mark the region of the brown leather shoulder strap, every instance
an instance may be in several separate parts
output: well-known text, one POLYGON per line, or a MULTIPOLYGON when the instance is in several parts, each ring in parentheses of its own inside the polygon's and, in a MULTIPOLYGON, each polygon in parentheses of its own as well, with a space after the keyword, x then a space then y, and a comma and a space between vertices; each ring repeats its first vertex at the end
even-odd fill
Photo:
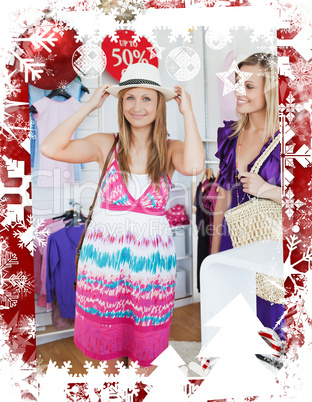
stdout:
POLYGON ((109 152, 105 161, 97 188, 95 194, 93 201, 90 207, 89 206, 89 211, 82 234, 77 246, 77 250, 80 250, 82 245, 85 234, 86 231, 92 217, 93 210, 95 205, 100 188, 106 171, 108 167, 109 161, 110 161, 116 147, 118 140, 118 135, 116 135, 115 138, 114 142, 109 152))
POLYGON ((118 141, 118 137, 116 134, 114 141, 114 142, 108 154, 104 164, 100 178, 95 194, 93 201, 90 207, 89 206, 89 211, 91 210, 93 211, 96 201, 98 193, 100 189, 101 185, 102 182, 109 163, 116 147, 118 141))

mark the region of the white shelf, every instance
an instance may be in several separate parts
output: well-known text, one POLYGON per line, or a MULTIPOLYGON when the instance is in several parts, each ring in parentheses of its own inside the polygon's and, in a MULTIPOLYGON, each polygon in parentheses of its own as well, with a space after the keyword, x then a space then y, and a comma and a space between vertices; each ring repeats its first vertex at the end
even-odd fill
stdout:
POLYGON ((52 332, 41 334, 37 332, 36 335, 36 345, 40 345, 56 341, 62 339, 72 337, 74 334, 74 330, 72 327, 71 329, 61 330, 56 330, 52 332))
POLYGON ((188 258, 191 258, 193 256, 190 254, 188 254, 182 257, 177 257, 177 261, 184 260, 188 258))
POLYGON ((176 308, 188 305, 192 303, 193 301, 193 300, 192 296, 186 296, 186 297, 179 299, 175 299, 174 304, 174 308, 176 308))
POLYGON ((184 192, 189 190, 189 188, 178 185, 175 185, 173 182, 173 188, 172 186, 171 192, 174 191, 184 191, 184 192))
POLYGON ((205 164, 218 165, 219 165, 219 160, 205 160, 205 164))
POLYGON ((177 230, 187 228, 191 227, 190 226, 190 224, 185 224, 187 225, 182 225, 172 226, 170 227, 172 231, 173 230, 177 230))

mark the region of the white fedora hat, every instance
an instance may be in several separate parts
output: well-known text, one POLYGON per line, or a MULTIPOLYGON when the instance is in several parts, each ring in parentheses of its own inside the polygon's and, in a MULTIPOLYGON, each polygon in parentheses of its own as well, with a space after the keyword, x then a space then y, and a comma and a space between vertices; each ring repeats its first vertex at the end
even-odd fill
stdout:
POLYGON ((177 94, 172 90, 168 88, 163 87, 162 84, 159 70, 154 66, 150 64, 144 63, 136 63, 128 66, 128 67, 123 74, 120 80, 119 85, 113 85, 106 90, 107 92, 116 97, 118 97, 119 92, 124 89, 127 88, 139 87, 150 88, 158 91, 164 95, 166 102, 173 99, 177 94))

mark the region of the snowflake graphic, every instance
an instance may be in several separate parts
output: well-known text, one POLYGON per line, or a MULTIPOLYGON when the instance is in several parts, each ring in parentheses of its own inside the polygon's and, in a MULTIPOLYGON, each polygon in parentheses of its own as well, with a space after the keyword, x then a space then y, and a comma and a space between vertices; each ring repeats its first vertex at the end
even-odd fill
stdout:
POLYGON ((40 219, 36 219, 31 215, 27 217, 26 222, 19 220, 11 224, 11 227, 13 231, 13 236, 19 240, 18 244, 21 249, 25 247, 29 250, 31 255, 33 255, 33 251, 37 248, 38 245, 43 247, 47 245, 47 238, 50 234, 50 230, 45 227, 45 220, 41 218, 40 219))
POLYGON ((17 293, 14 294, 9 291, 10 285, 10 278, 6 277, 7 270, 18 264, 18 261, 16 255, 8 250, 8 246, 6 240, 0 240, 0 254, 1 258, 0 269, 0 310, 9 309, 17 305, 18 295, 17 293))
POLYGON ((101 4, 101 8, 105 14, 109 14, 113 16, 116 21, 123 23, 125 23, 134 19, 141 13, 142 7, 143 4, 141 0, 117 0, 113 1, 109 0, 102 0, 101 4))
POLYGON ((12 308, 16 306, 19 298, 21 295, 26 296, 33 291, 33 286, 32 279, 31 275, 21 271, 10 275, 8 274, 8 270, 12 268, 14 265, 18 265, 18 261, 16 255, 10 251, 6 240, 4 239, 0 241, 0 255, 1 259, 0 268, 0 310, 6 310, 12 308))
POLYGON ((28 343, 28 341, 22 338, 16 331, 16 327, 15 323, 17 315, 10 323, 7 323, 0 314, 0 360, 1 382, 1 388, 5 395, 10 395, 10 400, 21 400, 21 395, 27 393, 30 399, 28 400, 37 400, 38 395, 35 378, 36 370, 35 364, 27 364, 23 359, 23 353, 28 343))
POLYGON ((9 125, 10 123, 10 115, 7 111, 9 107, 15 107, 17 110, 19 106, 24 105, 28 105, 28 102, 13 101, 6 98, 13 96, 19 92, 20 92, 20 88, 19 84, 12 80, 12 76, 15 72, 15 71, 8 75, 3 72, 0 71, 0 127, 0 133, 7 139, 10 141, 11 137, 15 138, 13 133, 9 125))
MULTIPOLYGON (((32 28, 28 28, 25 35, 22 37, 18 35, 12 38, 12 42, 16 44, 15 49, 9 49, 9 51, 19 64, 19 69, 21 73, 24 73, 26 84, 28 81, 29 74, 31 74, 32 80, 40 79, 41 74, 44 70, 41 68, 45 66, 46 59, 53 60, 52 53, 47 58, 43 58, 40 54, 37 54, 33 57, 22 50, 18 45, 22 42, 29 42, 29 45, 36 49, 41 48, 50 52, 54 46, 54 44, 58 39, 54 34, 60 30, 61 30, 61 34, 66 29, 65 24, 61 23, 56 27, 48 20, 42 21, 40 26, 36 26, 32 28), (27 57, 21 57, 22 54, 27 57), (51 27, 53 27, 52 33, 51 31, 51 27)), ((46 73, 51 75, 51 71, 46 70, 46 73)))
POLYGON ((311 24, 310 23, 309 17, 311 10, 308 9, 308 5, 306 6, 302 1, 300 5, 301 6, 295 5, 291 5, 293 6, 289 8, 289 12, 291 15, 291 20, 288 32, 292 33, 293 32, 297 32, 301 30, 303 26, 311 24))
POLYGON ((12 228, 13 232, 13 236, 19 240, 18 247, 22 248, 26 247, 30 252, 32 256, 33 254, 33 229, 32 225, 34 221, 32 216, 29 216, 26 221, 26 224, 25 222, 20 220, 14 223, 13 222, 12 228))
POLYGON ((43 70, 47 75, 48 76, 54 76, 54 73, 52 69, 46 68, 46 65, 47 61, 52 61, 55 59, 56 55, 54 55, 51 53, 46 57, 47 56, 42 56, 40 52, 39 52, 35 54, 33 58, 34 62, 43 66, 43 70))
POLYGON ((28 134, 30 129, 30 126, 29 121, 24 120, 22 115, 18 114, 14 119, 7 119, 6 122, 6 127, 10 130, 8 134, 3 133, 6 138, 8 142, 13 140, 16 141, 20 144, 23 143, 26 138, 28 138, 28 134))
POLYGON ((205 6, 211 7, 212 6, 218 1, 216 0, 204 0, 203 2, 205 6))
POLYGON ((183 40, 183 42, 188 42, 189 44, 192 40, 192 34, 190 30, 191 29, 184 29, 182 32, 177 26, 176 30, 174 24, 171 28, 170 35, 169 33, 168 39, 170 43, 176 42, 179 36, 182 36, 183 40))
POLYGON ((64 21, 54 21, 57 22, 57 26, 53 28, 53 31, 57 33, 62 37, 63 37, 64 33, 69 30, 71 29, 71 27, 63 22, 64 21))
POLYGON ((295 280, 293 275, 299 276, 301 280, 304 276, 294 267, 303 262, 307 262, 308 267, 312 260, 312 247, 310 246, 301 254, 301 258, 297 259, 298 260, 292 263, 292 253, 296 250, 298 246, 302 241, 296 234, 289 235, 291 236, 286 236, 287 246, 289 252, 286 260, 284 263, 284 277, 285 279, 289 278, 291 281, 295 289, 295 294, 298 290, 303 291, 304 287, 297 284, 295 280))
POLYGON ((5 83, 7 96, 11 96, 16 97, 21 93, 21 84, 20 80, 14 79, 13 79, 9 82, 5 83))
POLYGON ((74 386, 69 385, 65 392, 68 401, 76 402, 80 401, 87 400, 89 394, 87 384, 83 383, 78 384, 72 385, 74 386))
POLYGON ((311 164, 312 160, 312 151, 307 145, 303 144, 299 149, 295 151, 295 144, 291 143, 292 140, 295 135, 295 133, 290 127, 284 115, 280 115, 281 139, 281 149, 282 161, 284 177, 284 186, 286 190, 289 185, 292 181, 294 177, 292 173, 288 168, 295 168, 294 160, 295 160, 299 163, 305 168, 311 164))
MULTIPOLYGON (((273 69, 272 70, 277 72, 278 70, 278 60, 277 56, 273 53, 269 53, 269 56, 266 52, 264 53, 263 53, 259 56, 259 60, 265 61, 270 66, 269 69, 273 69)), ((271 83, 267 88, 268 91, 278 86, 278 74, 273 74, 273 78, 271 83)), ((264 67, 260 71, 259 76, 265 76, 268 70, 268 69, 264 67)))
MULTIPOLYGON (((6 197, 2 197, 0 200, 0 217, 5 218, 7 211, 7 203, 8 199, 6 197)), ((3 166, 2 163, 1 166, 3 166)), ((0 162, 1 164, 1 159, 0 162)))
POLYGON ((273 31, 268 31, 266 34, 260 33, 255 30, 251 33, 250 38, 252 43, 263 42, 273 43, 275 39, 275 35, 273 31))
POLYGON ((66 89, 67 85, 71 82, 65 80, 61 80, 61 82, 60 80, 57 86, 57 89, 66 89))
POLYGON ((304 60, 300 59, 298 62, 291 65, 291 69, 294 76, 295 77, 289 84, 290 87, 295 88, 301 92, 304 88, 312 85, 312 62, 305 62, 304 60))
POLYGON ((24 315, 21 316, 19 323, 18 321, 17 327, 22 335, 28 335, 27 339, 35 339, 36 333, 36 325, 35 318, 24 315))
POLYGON ((47 20, 43 20, 40 26, 36 26, 32 28, 29 28, 26 32, 26 37, 20 38, 22 37, 14 38, 12 39, 18 43, 22 42, 30 42, 36 49, 41 47, 45 49, 50 52, 52 50, 51 48, 55 46, 54 42, 57 42, 58 38, 55 37, 55 33, 60 33, 60 36, 64 31, 63 24, 59 24, 61 33, 59 31, 58 27, 55 27, 54 23, 47 20), (50 31, 52 27, 52 32, 50 31))
POLYGON ((233 33, 228 29, 224 29, 221 31, 219 31, 214 28, 208 27, 208 28, 205 35, 205 41, 208 47, 215 50, 219 50, 225 47, 227 44, 232 43, 233 37, 233 33))
POLYGON ((17 51, 11 51, 12 56, 14 57, 18 60, 19 64, 19 71, 24 74, 24 78, 26 83, 28 83, 29 74, 30 75, 32 80, 40 79, 41 75, 43 72, 44 63, 38 62, 37 62, 32 58, 22 58, 17 51))
MULTIPOLYGON (((296 214, 296 218, 298 225, 302 226, 303 229, 308 229, 312 227, 312 201, 309 196, 302 199, 303 200, 305 204, 305 208, 299 209, 296 214)), ((311 186, 311 184, 312 180, 307 184, 311 186)), ((307 241, 309 241, 309 238, 307 238, 307 241)))
POLYGON ((284 113, 290 125, 295 118, 297 112, 298 113, 305 109, 304 108, 300 103, 295 103, 295 99, 291 91, 286 99, 287 103, 285 105, 281 103, 279 107, 280 112, 284 113))
POLYGON ((75 1, 74 10, 77 11, 97 11, 98 7, 101 3, 101 1, 99 0, 81 0, 76 2, 75 1))
POLYGON ((286 193, 286 194, 283 200, 283 206, 285 207, 285 211, 289 219, 290 219, 293 217, 295 208, 298 209, 302 207, 303 205, 307 205, 305 203, 299 200, 299 199, 295 201, 293 192, 290 187, 286 193))

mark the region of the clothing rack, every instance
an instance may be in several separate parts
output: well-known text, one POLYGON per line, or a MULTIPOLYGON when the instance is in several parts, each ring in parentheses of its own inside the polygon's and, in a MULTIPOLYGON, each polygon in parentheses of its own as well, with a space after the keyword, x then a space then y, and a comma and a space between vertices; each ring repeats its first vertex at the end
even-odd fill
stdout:
MULTIPOLYGON (((53 326, 52 315, 52 311, 47 311, 47 308, 38 306, 37 301, 38 296, 36 293, 35 298, 35 306, 36 328, 36 344, 40 345, 62 339, 72 337, 74 333, 74 329, 72 326, 66 329, 58 329, 54 327, 51 331, 51 327, 53 326)), ((74 213, 81 213, 82 205, 78 202, 71 199, 69 202, 69 207, 62 215, 55 217, 61 220, 64 215, 70 211, 74 211, 74 213)))

